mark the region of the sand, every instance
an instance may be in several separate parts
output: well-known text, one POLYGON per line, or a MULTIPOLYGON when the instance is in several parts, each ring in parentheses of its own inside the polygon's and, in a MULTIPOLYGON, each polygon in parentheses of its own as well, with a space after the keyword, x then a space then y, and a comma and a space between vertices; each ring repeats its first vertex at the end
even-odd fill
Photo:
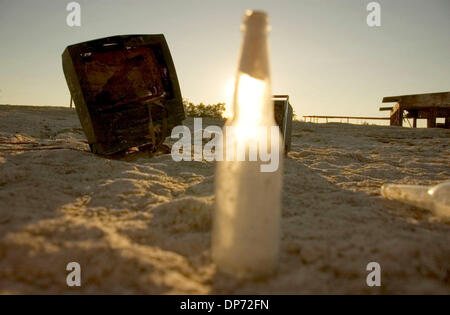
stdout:
MULTIPOLYGON (((295 294, 330 293, 450 293, 450 223, 424 210, 382 199, 378 190, 384 182, 422 184, 434 184, 450 179, 450 131, 441 129, 417 129, 332 123, 328 124, 293 123, 292 150, 285 159, 281 254, 278 273, 273 277, 256 281, 239 281, 217 273, 210 257, 211 214, 214 200, 213 192, 214 162, 174 162, 169 155, 150 156, 141 153, 121 161, 106 159, 90 153, 75 111, 67 108, 0 106, 0 293, 72 293, 219 294, 282 293, 295 294), (81 265, 82 287, 70 289, 66 284, 66 265, 73 260, 81 265), (366 283, 366 265, 373 260, 381 265, 381 287, 368 287, 366 283)), ((190 117, 184 123, 192 128, 193 121, 190 117)), ((207 120, 206 124, 221 124, 221 121, 207 120)))

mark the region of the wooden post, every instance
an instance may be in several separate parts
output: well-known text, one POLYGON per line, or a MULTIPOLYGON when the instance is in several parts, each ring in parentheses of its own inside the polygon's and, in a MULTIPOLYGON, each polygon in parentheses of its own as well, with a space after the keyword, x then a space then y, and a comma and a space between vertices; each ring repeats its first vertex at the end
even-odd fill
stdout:
POLYGON ((436 126, 436 117, 434 116, 430 116, 432 117, 427 118, 427 128, 435 128, 436 126))
POLYGON ((415 116, 413 119, 413 128, 417 128, 417 119, 415 116))
POLYGON ((427 121, 427 128, 436 128, 436 120, 437 114, 436 109, 432 108, 434 109, 430 109, 428 114, 427 121))
POLYGON ((405 118, 408 123, 408 124, 412 129, 412 126, 408 118, 405 118))
POLYGON ((445 128, 450 129, 450 117, 446 117, 445 120, 445 128))
POLYGON ((403 122, 403 109, 402 109, 400 104, 398 103, 397 103, 391 112, 390 121, 390 125, 393 126, 402 126, 403 122))
POLYGON ((70 100, 70 109, 72 109, 72 106, 73 100, 71 95, 70 100))

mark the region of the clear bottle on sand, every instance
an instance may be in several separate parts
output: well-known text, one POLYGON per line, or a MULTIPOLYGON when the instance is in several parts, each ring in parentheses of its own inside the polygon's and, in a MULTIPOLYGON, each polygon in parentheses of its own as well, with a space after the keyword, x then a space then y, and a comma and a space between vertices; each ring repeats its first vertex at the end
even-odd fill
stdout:
POLYGON ((386 184, 381 187, 381 193, 386 199, 397 200, 412 205, 432 211, 436 216, 445 217, 450 217, 450 182, 445 182, 432 187, 416 185, 406 185, 386 184))
POLYGON ((224 142, 223 151, 224 160, 216 163, 215 188, 215 209, 213 217, 212 248, 212 255, 218 271, 230 274, 239 278, 258 278, 272 274, 276 269, 278 262, 280 236, 283 142, 279 129, 275 121, 270 78, 267 34, 269 30, 268 17, 264 12, 254 11, 246 11, 242 28, 244 36, 239 66, 235 86, 233 116, 223 127, 224 142), (243 147, 247 158, 242 161, 238 152, 243 147), (271 161, 269 165, 263 152, 270 152, 271 161))

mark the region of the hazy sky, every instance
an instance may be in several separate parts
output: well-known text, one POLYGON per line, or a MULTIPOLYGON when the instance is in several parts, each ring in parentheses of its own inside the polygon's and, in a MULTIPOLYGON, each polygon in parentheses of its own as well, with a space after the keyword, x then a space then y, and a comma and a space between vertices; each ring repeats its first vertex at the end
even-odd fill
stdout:
POLYGON ((169 44, 180 82, 183 97, 195 102, 215 103, 228 100, 229 83, 236 70, 241 40, 240 24, 245 8, 261 9, 269 12, 272 28, 270 35, 273 93, 290 94, 292 104, 298 115, 319 114, 387 116, 377 111, 383 96, 416 93, 450 91, 450 0, 379 0, 381 7, 381 27, 369 27, 366 23, 368 0, 230 0, 226 1, 202 0, 79 0, 81 7, 81 27, 69 27, 66 23, 66 5, 71 1, 61 0, 0 0, 0 103, 68 106, 70 95, 62 72, 61 55, 67 45, 112 35, 142 33, 152 34, 163 33, 169 44))

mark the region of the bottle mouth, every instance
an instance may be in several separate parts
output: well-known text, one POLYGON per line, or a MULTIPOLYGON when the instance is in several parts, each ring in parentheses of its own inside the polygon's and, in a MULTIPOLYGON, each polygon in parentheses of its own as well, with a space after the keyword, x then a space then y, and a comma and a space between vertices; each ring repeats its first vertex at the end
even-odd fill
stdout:
POLYGON ((269 18, 267 13, 263 11, 255 10, 247 10, 245 13, 243 20, 243 24, 242 24, 241 28, 243 31, 250 30, 263 30, 267 32, 270 31, 269 18))

